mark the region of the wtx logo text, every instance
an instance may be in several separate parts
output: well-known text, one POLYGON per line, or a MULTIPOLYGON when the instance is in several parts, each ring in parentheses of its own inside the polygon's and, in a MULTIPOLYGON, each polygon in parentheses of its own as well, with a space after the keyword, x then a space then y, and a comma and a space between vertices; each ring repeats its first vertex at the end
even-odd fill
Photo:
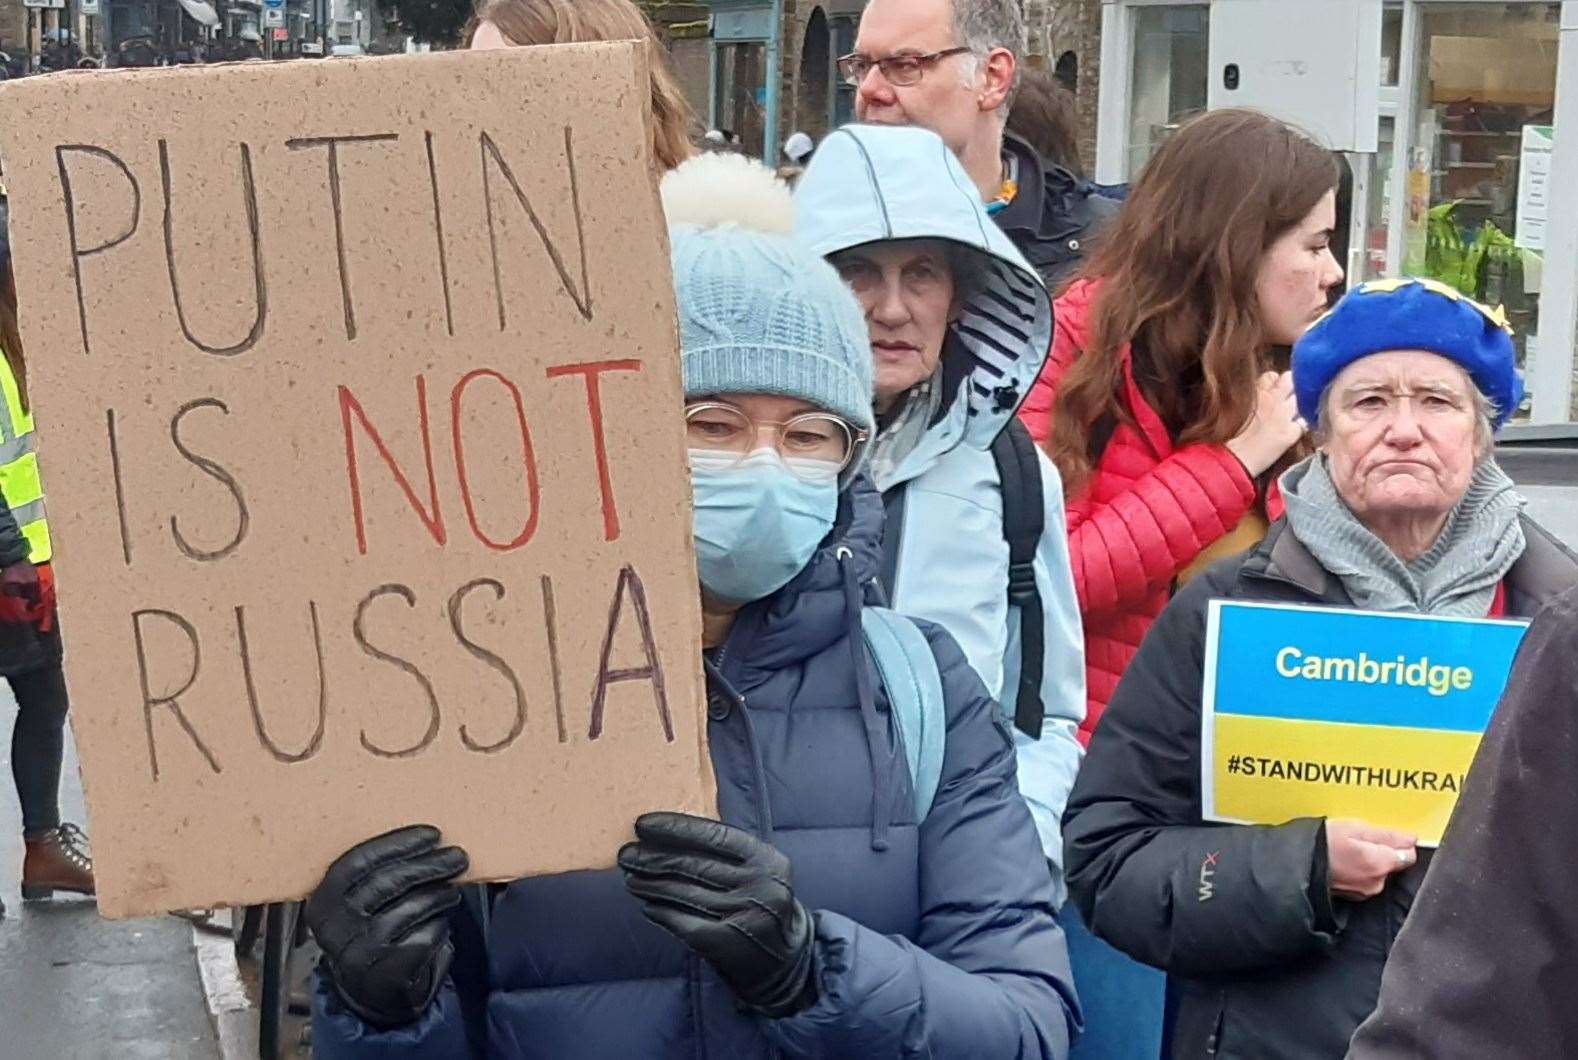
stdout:
POLYGON ((1208 901, 1214 897, 1214 876, 1220 852, 1207 853, 1200 867, 1198 899, 1202 903, 1208 901))

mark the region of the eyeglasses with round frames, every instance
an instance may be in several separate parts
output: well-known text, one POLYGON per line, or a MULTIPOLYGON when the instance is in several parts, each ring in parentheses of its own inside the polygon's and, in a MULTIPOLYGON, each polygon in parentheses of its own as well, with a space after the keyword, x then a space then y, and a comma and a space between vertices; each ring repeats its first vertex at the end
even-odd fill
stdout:
POLYGON ((770 446, 776 450, 789 469, 799 477, 810 479, 835 477, 848 467, 866 434, 835 415, 816 412, 803 413, 780 422, 753 419, 735 406, 720 402, 699 402, 686 407, 687 445, 692 452, 705 452, 719 459, 723 467, 734 466, 762 447, 760 441, 764 432, 771 434, 770 446))

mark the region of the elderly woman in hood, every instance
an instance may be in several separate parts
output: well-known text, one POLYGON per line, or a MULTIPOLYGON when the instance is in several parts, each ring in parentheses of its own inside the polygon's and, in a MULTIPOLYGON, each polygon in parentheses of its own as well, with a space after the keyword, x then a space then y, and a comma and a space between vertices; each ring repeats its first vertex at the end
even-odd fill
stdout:
MULTIPOLYGON (((1505 319, 1431 280, 1374 281, 1354 289, 1294 346, 1293 381, 1301 415, 1313 425, 1318 452, 1280 477, 1288 511, 1255 549, 1219 562, 1175 597, 1151 629, 1097 728, 1065 819, 1070 889, 1093 932, 1134 957, 1167 970, 1179 995, 1172 1056, 1312 1060, 1345 1056, 1351 1035, 1377 1004, 1383 968, 1432 858, 1409 835, 1361 820, 1307 817, 1272 826, 1214 825, 1201 820, 1201 705, 1207 606, 1224 599, 1467 618, 1528 617, 1578 581, 1578 561, 1522 511, 1523 500, 1493 459, 1492 436, 1522 399, 1505 319), (1208 867, 1212 888, 1199 887, 1208 867)), ((1486 1055, 1484 1050, 1460 1049, 1450 1055, 1486 1055)), ((1409 1049, 1391 1055, 1435 1055, 1409 1049)))
POLYGON ((992 448, 1007 431, 1022 431, 1013 416, 1044 363, 1053 323, 1048 295, 1037 273, 991 219, 960 163, 935 133, 916 127, 848 126, 824 140, 797 189, 797 236, 838 268, 864 309, 875 370, 876 435, 869 469, 886 505, 884 587, 895 610, 936 622, 952 633, 1015 729, 1020 789, 1032 811, 1061 897, 1062 840, 1058 823, 1081 758, 1076 736, 1085 703, 1082 638, 1068 555, 1060 480, 1050 463, 1025 437, 1021 463, 1006 475, 992 448), (1004 514, 1015 503, 1039 506, 1042 532, 1025 573, 1013 578, 1004 514))

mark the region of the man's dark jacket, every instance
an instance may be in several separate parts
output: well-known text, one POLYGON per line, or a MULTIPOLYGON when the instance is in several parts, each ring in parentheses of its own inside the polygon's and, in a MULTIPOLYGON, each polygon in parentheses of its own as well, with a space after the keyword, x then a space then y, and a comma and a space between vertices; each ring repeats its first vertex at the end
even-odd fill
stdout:
POLYGON ((1578 897, 1574 885, 1574 837, 1578 835, 1578 590, 1569 590, 1538 615, 1518 655, 1509 684, 1481 746, 1431 872, 1396 943, 1383 979, 1377 1009, 1352 1041, 1352 1060, 1443 1060, 1467 1057, 1495 1060, 1563 1060, 1578 1055, 1578 1006, 1574 1006, 1574 984, 1578 977, 1578 897))
POLYGON ((1014 200, 993 216, 999 226, 1038 271, 1054 294, 1080 261, 1093 237, 1118 210, 1121 204, 1100 195, 1091 183, 1080 180, 1063 168, 1044 162, 1029 144, 1013 135, 1004 135, 1004 153, 1016 160, 1019 191, 1014 200))
MULTIPOLYGON (((1180 995, 1171 1055, 1181 1058, 1339 1060, 1355 1030, 1375 1006, 1386 958, 1430 864, 1427 850, 1413 868, 1393 875, 1381 895, 1362 903, 1333 899, 1329 894, 1323 819, 1297 819, 1275 827, 1207 824, 1201 820, 1200 773, 1201 698, 1207 604, 1214 599, 1352 607, 1349 596, 1280 519, 1257 548, 1217 564, 1183 589, 1153 625, 1097 727, 1064 817, 1069 891, 1095 934, 1137 959, 1168 971, 1180 995)), ((1578 580, 1578 560, 1540 527, 1525 518, 1526 550, 1505 578, 1507 615, 1526 618, 1578 580)))

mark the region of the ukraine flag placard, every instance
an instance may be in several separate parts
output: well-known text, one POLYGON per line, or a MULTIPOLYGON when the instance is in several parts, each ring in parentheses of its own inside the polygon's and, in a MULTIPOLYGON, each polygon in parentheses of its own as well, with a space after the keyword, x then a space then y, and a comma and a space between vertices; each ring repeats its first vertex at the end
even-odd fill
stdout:
POLYGON ((1481 738, 1506 683, 1527 622, 1496 619, 1475 620, 1282 605, 1214 601, 1209 605, 1203 693, 1202 803, 1205 820, 1276 825, 1298 817, 1353 817, 1414 833, 1424 847, 1438 844, 1481 738))

